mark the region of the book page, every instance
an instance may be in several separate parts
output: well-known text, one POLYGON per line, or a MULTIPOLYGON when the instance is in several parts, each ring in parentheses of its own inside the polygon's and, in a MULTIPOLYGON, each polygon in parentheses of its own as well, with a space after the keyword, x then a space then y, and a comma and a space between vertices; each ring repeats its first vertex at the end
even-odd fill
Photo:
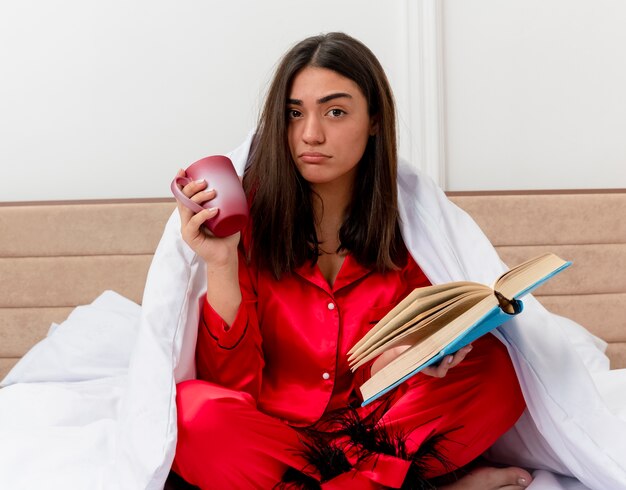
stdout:
POLYGON ((552 253, 546 253, 523 263, 507 272, 497 280, 494 289, 498 291, 505 297, 511 300, 517 298, 526 294, 537 287, 549 278, 571 264, 552 253))
POLYGON ((434 303, 431 309, 412 318, 402 326, 388 331, 384 329, 379 336, 372 337, 371 341, 364 345, 361 351, 355 353, 349 358, 350 366, 353 371, 363 364, 376 357, 386 350, 401 344, 418 342, 427 337, 453 319, 474 305, 487 295, 491 295, 493 291, 489 288, 477 290, 473 287, 462 287, 457 291, 463 291, 441 304, 434 303), (382 336, 387 331, 386 335, 382 336))
POLYGON ((488 287, 480 284, 466 281, 449 283, 415 289, 376 324, 348 351, 349 359, 356 357, 379 339, 385 336, 391 331, 396 329, 400 326, 407 324, 411 319, 431 309, 438 303, 444 303, 458 294, 477 288, 483 289, 488 287))
POLYGON ((441 330, 451 331, 453 328, 448 326, 457 318, 462 316, 468 311, 486 298, 489 298, 488 302, 491 303, 491 293, 487 291, 476 291, 465 294, 462 300, 454 303, 448 308, 444 310, 439 314, 435 316, 419 328, 409 329, 397 337, 398 343, 407 344, 427 344, 433 337, 435 333, 441 330))
POLYGON ((419 366, 434 356, 462 332, 475 324, 492 310, 498 308, 495 296, 491 294, 481 299, 478 303, 455 318, 445 327, 435 331, 427 338, 408 349, 366 381, 360 389, 365 401, 395 382, 413 371, 419 366))

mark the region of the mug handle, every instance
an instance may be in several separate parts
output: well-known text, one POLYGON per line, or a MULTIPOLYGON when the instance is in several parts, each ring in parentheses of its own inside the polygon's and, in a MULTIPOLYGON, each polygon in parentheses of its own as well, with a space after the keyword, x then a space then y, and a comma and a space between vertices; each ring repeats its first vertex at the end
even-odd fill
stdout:
POLYGON ((204 210, 204 208, 187 197, 183 193, 179 185, 184 186, 192 182, 192 179, 188 177, 176 177, 172 182, 170 187, 172 192, 176 198, 178 200, 184 205, 188 208, 196 213, 200 212, 204 210))

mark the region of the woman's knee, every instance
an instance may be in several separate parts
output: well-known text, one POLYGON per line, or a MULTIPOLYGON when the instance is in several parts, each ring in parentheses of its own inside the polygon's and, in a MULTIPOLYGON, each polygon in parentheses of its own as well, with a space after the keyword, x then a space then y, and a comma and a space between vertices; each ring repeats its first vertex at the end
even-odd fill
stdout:
POLYGON ((254 405, 253 401, 249 394, 231 390, 202 380, 190 380, 178 384, 176 398, 178 429, 180 434, 198 434, 215 433, 232 426, 233 421, 228 420, 235 416, 238 411, 233 409, 240 405, 254 405))

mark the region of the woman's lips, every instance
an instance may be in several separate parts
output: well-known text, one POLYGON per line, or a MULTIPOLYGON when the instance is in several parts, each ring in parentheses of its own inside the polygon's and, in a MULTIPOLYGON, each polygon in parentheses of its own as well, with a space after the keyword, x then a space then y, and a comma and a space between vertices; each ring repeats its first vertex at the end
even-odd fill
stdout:
POLYGON ((300 160, 306 163, 317 164, 322 162, 331 156, 321 153, 317 152, 304 152, 299 155, 300 160))

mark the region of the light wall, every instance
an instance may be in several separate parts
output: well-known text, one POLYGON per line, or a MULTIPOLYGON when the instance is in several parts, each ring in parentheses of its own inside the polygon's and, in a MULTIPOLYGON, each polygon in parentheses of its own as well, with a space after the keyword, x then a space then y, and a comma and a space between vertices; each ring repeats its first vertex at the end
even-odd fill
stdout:
POLYGON ((626 2, 618 0, 443 0, 443 51, 445 88, 446 186, 450 190, 626 187, 626 2))
POLYGON ((314 2, 297 0, 233 1, 112 0, 93 2, 78 0, 21 0, 0 5, 0 169, 0 201, 149 197, 169 196, 169 184, 177 170, 204 156, 228 152, 239 144, 255 125, 262 97, 277 59, 294 43, 310 35, 339 29, 361 39, 382 59, 401 106, 406 84, 403 59, 406 55, 406 3, 369 0, 319 0, 314 2))
POLYGON ((206 155, 224 153, 238 145, 255 123, 262 97, 277 59, 295 42, 311 34, 340 29, 365 41, 382 61, 393 87, 399 108, 400 152, 422 168, 434 166, 424 146, 442 144, 434 165, 439 167, 442 185, 450 190, 531 188, 626 187, 626 63, 626 3, 619 0, 398 0, 389 3, 376 0, 310 1, 295 0, 233 1, 112 0, 105 2, 22 0, 0 4, 0 201, 153 197, 169 196, 169 184, 176 170, 206 155), (415 12, 438 7, 437 28, 441 50, 434 49, 443 72, 437 92, 443 99, 439 107, 442 132, 432 145, 424 130, 432 129, 428 118, 415 117, 429 104, 433 90, 423 92, 423 72, 416 77, 414 64, 426 58, 416 34, 423 27, 415 12))

